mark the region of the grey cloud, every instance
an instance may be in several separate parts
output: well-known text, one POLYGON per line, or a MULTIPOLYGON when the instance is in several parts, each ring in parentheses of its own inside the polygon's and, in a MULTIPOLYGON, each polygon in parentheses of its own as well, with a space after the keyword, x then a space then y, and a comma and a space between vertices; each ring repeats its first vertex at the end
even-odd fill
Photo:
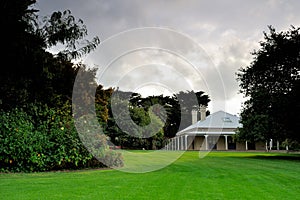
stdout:
MULTIPOLYGON (((263 37, 262 31, 267 31, 267 25, 272 25, 279 30, 287 30, 291 25, 300 26, 300 17, 299 13, 300 7, 300 1, 296 0, 270 0, 266 1, 256 0, 249 1, 239 0, 220 1, 216 0, 205 1, 193 0, 187 1, 181 0, 165 1, 157 0, 149 1, 133 0, 129 1, 117 0, 55 0, 47 1, 38 1, 37 7, 40 8, 40 14, 45 15, 57 10, 61 10, 70 9, 74 16, 83 19, 89 31, 90 36, 98 35, 103 42, 110 37, 121 32, 134 28, 149 27, 168 27, 188 35, 197 43, 202 46, 218 69, 223 79, 226 90, 226 94, 229 99, 236 98, 238 86, 234 75, 238 68, 246 66, 250 63, 251 59, 250 52, 254 49, 258 47, 258 43, 263 37)), ((182 54, 186 56, 190 59, 194 59, 192 55, 193 48, 171 37, 157 37, 157 44, 161 44, 165 49, 172 48, 180 49, 182 54)), ((213 101, 218 102, 222 97, 222 87, 214 79, 214 67, 203 69, 201 67, 201 72, 214 92, 215 96, 213 101)), ((105 52, 97 57, 89 56, 90 61, 97 63, 98 57, 114 55, 117 47, 127 46, 143 40, 147 42, 148 38, 155 37, 149 33, 149 35, 136 37, 135 42, 126 39, 112 47, 105 52)), ((184 71, 185 68, 176 67, 175 69, 189 79, 193 81, 196 87, 200 88, 202 79, 197 79, 191 70, 184 71)), ((179 63, 174 57, 163 54, 164 58, 155 57, 156 61, 164 62, 169 66, 175 66, 179 63)), ((126 71, 126 62, 133 64, 139 64, 133 60, 135 59, 127 57, 128 60, 119 62, 118 71, 122 73, 126 71)), ((169 78, 163 74, 165 71, 156 68, 151 76, 155 77, 155 74, 160 74, 160 79, 165 81, 169 78)), ((132 74, 134 79, 142 80, 144 76, 139 76, 132 74)), ((148 57, 144 61, 150 63, 155 61, 148 57)), ((134 84, 136 80, 128 80, 128 84, 134 84)), ((111 79, 113 74, 106 78, 111 79)), ((100 68, 103 67, 100 62, 100 68)), ((201 65, 201 61, 197 64, 201 65)), ((177 88, 176 84, 173 88, 177 88)))

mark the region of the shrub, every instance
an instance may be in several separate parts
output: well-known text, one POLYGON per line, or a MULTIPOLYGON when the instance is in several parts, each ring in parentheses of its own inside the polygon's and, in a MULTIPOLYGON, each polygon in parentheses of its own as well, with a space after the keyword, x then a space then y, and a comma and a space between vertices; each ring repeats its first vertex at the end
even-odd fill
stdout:
POLYGON ((35 131, 34 124, 32 118, 22 109, 17 108, 9 112, 0 112, 0 118, 1 122, 0 127, 0 159, 1 171, 29 171, 42 170, 44 165, 45 159, 43 152, 43 146, 47 141, 45 135, 39 134, 35 131))
POLYGON ((101 138, 102 148, 95 148, 95 151, 90 153, 83 144, 77 133, 71 113, 71 105, 67 103, 58 108, 49 108, 48 106, 40 104, 33 104, 29 105, 25 108, 16 108, 9 111, 0 111, 0 171, 5 172, 11 171, 14 172, 24 172, 43 171, 63 169, 74 169, 90 167, 105 167, 100 161, 95 159, 93 155, 97 155, 97 158, 108 160, 112 165, 107 166, 122 166, 122 160, 121 155, 109 152, 107 144, 104 144, 105 138, 101 138))

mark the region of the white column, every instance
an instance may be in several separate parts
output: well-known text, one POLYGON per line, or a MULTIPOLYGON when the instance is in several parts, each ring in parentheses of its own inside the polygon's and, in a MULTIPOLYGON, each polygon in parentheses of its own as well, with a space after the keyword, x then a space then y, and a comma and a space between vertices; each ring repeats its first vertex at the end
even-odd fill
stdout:
POLYGON ((180 144, 179 141, 180 143, 179 139, 181 138, 177 137, 177 150, 180 150, 180 144))
POLYGON ((208 135, 204 135, 205 137, 205 145, 207 151, 208 149, 208 135))
POLYGON ((248 144, 247 139, 245 143, 246 147, 246 152, 248 149, 248 144))
POLYGON ((277 150, 279 150, 279 141, 277 139, 277 150))
POLYGON ((185 150, 188 150, 188 135, 185 135, 185 150))
POLYGON ((225 150, 228 150, 228 144, 227 139, 228 135, 224 135, 225 139, 225 150))

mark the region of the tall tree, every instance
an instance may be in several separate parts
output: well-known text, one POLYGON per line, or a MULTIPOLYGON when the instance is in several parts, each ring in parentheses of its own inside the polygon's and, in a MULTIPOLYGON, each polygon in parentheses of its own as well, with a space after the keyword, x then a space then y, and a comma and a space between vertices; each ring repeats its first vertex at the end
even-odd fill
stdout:
POLYGON ((50 16, 44 17, 42 21, 37 14, 38 10, 34 9, 35 0, 26 0, 22 1, 14 0, 3 0, 0 5, 1 9, 0 25, 2 28, 3 38, 5 38, 2 43, 5 50, 1 55, 1 59, 5 64, 2 69, 0 76, 1 83, 0 86, 0 107, 7 109, 12 107, 21 106, 31 102, 39 101, 45 103, 54 105, 57 98, 70 99, 73 85, 79 66, 74 66, 72 59, 78 57, 95 49, 99 42, 98 36, 90 41, 84 39, 87 35, 87 30, 81 19, 75 19, 68 10, 61 12, 55 12, 50 16), (56 55, 50 53, 46 50, 60 43, 64 48, 56 55))
POLYGON ((263 140, 274 139, 281 140, 290 139, 300 141, 300 134, 298 134, 300 117, 299 114, 300 109, 299 92, 300 70, 300 29, 293 26, 287 31, 278 32, 271 26, 269 26, 269 33, 264 32, 264 40, 260 42, 260 49, 251 53, 255 57, 250 65, 245 68, 241 68, 237 74, 240 87, 240 91, 249 99, 245 102, 241 116, 241 123, 244 125, 239 134, 240 138, 256 140, 263 140))

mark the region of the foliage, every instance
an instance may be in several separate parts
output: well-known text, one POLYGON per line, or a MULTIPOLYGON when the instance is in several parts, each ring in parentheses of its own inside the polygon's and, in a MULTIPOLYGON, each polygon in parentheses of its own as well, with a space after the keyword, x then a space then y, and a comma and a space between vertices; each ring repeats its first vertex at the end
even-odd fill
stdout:
POLYGON ((95 49, 99 42, 99 38, 95 37, 90 41, 85 39, 87 36, 87 29, 82 20, 77 20, 72 16, 70 11, 59 12, 55 12, 50 16, 44 17, 43 21, 40 21, 37 10, 33 8, 36 1, 32 0, 19 1, 17 0, 5 0, 0 4, 2 12, 0 24, 3 29, 4 36, 3 47, 5 50, 1 55, 2 62, 10 64, 3 67, 0 77, 1 81, 0 88, 0 108, 7 109, 25 105, 38 101, 49 105, 50 106, 55 106, 57 96, 59 96, 63 102, 71 98, 73 85, 78 70, 82 65, 75 66, 72 62, 72 60, 90 52, 95 49), (49 53, 48 49, 59 44, 64 48, 56 55, 49 53))
POLYGON ((241 116, 241 121, 244 126, 241 131, 241 137, 245 139, 250 137, 254 140, 263 140, 274 139, 284 141, 285 139, 300 140, 298 132, 299 128, 299 117, 300 107, 299 100, 300 64, 300 29, 292 26, 288 31, 282 32, 276 32, 272 26, 269 26, 269 33, 264 33, 264 41, 260 41, 260 49, 253 52, 254 59, 248 67, 239 69, 238 80, 240 84, 241 91, 245 96, 249 98, 245 103, 241 116))
POLYGON ((33 104, 28 107, 26 112, 22 109, 17 108, 9 112, 2 111, 0 117, 2 122, 0 127, 1 139, 0 141, 1 149, 0 155, 1 171, 25 171, 29 172, 34 171, 45 171, 57 169, 64 169, 88 167, 95 167, 104 166, 99 161, 95 163, 95 158, 86 150, 77 134, 73 121, 70 114, 71 110, 70 105, 66 104, 59 110, 42 105, 33 104))
MULTIPOLYGON (((148 149, 156 149, 157 142, 164 137, 163 132, 163 127, 164 125, 162 121, 158 116, 153 113, 153 107, 147 108, 132 104, 124 99, 123 93, 119 93, 122 95, 116 96, 115 95, 113 100, 110 100, 109 111, 109 117, 107 122, 107 126, 105 126, 105 133, 109 136, 111 141, 113 144, 128 148, 139 149, 145 148, 148 149)), ((160 149, 162 144, 158 144, 160 149)))
POLYGON ((48 48, 56 45, 60 43, 62 44, 66 44, 65 48, 56 55, 65 60, 69 60, 78 58, 84 55, 89 53, 94 50, 100 42, 99 37, 94 37, 91 41, 83 40, 86 35, 87 37, 87 29, 82 20, 80 19, 76 21, 75 17, 71 15, 71 10, 66 10, 62 12, 60 11, 55 12, 49 17, 44 17, 42 26, 41 24, 36 31, 39 36, 44 40, 48 48))
POLYGON ((193 109, 195 109, 199 110, 200 104, 206 106, 207 106, 210 100, 207 94, 206 96, 203 91, 193 92, 195 91, 185 91, 187 92, 180 91, 179 93, 175 95, 175 97, 178 102, 180 106, 181 116, 180 128, 182 128, 180 130, 192 124, 192 118, 191 113, 193 109))
POLYGON ((265 115, 257 115, 249 117, 246 121, 245 119, 243 122, 243 126, 242 128, 238 128, 237 133, 238 133, 235 138, 241 141, 242 140, 253 142, 262 141, 266 140, 266 138, 271 139, 270 136, 269 132, 268 132, 270 129, 269 125, 272 123, 269 121, 269 117, 265 115), (251 130, 251 132, 247 131, 250 130, 251 130), (255 125, 255 126, 252 125, 256 124, 255 125))
MULTIPOLYGON (((1 133, 1 138, 0 142, 1 146, 0 158, 1 166, 1 171, 9 170, 10 171, 43 171, 57 169, 64 169, 88 167, 103 167, 103 164, 98 161, 86 150, 77 134, 73 121, 70 114, 71 110, 70 105, 66 104, 59 110, 36 104, 26 109, 31 112, 27 113, 22 109, 15 109, 10 112, 1 112, 1 121, 3 122, 0 127, 1 133)), ((96 150, 104 152, 101 154, 93 154, 99 159, 109 159, 109 166, 115 166, 122 165, 121 155, 108 151, 105 138, 101 145, 96 150)), ((99 140, 93 140, 94 143, 99 140)))
POLYGON ((118 152, 113 152, 109 149, 108 140, 107 136, 106 136, 101 128, 97 119, 94 119, 92 115, 84 115, 77 119, 76 122, 76 128, 78 132, 79 137, 82 142, 82 143, 89 151, 92 155, 100 161, 107 166, 112 167, 119 167, 123 165, 122 155, 118 152))
POLYGON ((168 138, 175 136, 179 129, 179 127, 184 128, 189 125, 191 125, 191 110, 200 104, 207 105, 210 100, 208 96, 201 91, 193 93, 193 91, 181 92, 171 97, 162 95, 143 97, 137 93, 120 91, 119 89, 111 91, 111 95, 117 97, 114 101, 114 109, 119 112, 112 113, 112 103, 110 97, 108 100, 108 121, 103 125, 105 134, 109 136, 112 143, 124 147, 122 148, 139 149, 160 149, 164 146, 168 138), (146 136, 154 132, 157 133, 150 137, 146 136), (127 122, 131 120, 135 123, 133 124, 127 122), (147 126, 151 123, 152 121, 152 127, 147 126), (157 127, 164 127, 158 130, 157 127), (194 102, 192 97, 196 97, 194 102), (179 105, 179 100, 181 101, 179 105), (180 104, 182 104, 182 109, 180 104), (117 120, 119 124, 116 123, 117 120))
MULTIPOLYGON (((62 12, 58 11, 49 16, 44 17, 42 22, 37 14, 37 10, 33 8, 36 1, 32 0, 19 1, 15 0, 3 0, 0 5, 2 11, 0 24, 3 29, 4 37, 3 46, 5 50, 1 55, 4 63, 11 63, 4 67, 0 77, 0 109, 1 119, 0 134, 1 138, 0 143, 1 147, 0 154, 1 171, 41 171, 59 169, 103 166, 83 145, 78 136, 74 125, 70 102, 74 83, 76 76, 79 71, 90 81, 95 79, 95 71, 86 69, 82 62, 76 65, 71 61, 94 50, 99 43, 99 38, 95 37, 90 41, 85 39, 87 35, 87 29, 82 20, 76 20, 69 10, 62 12), (59 44, 63 49, 56 54, 49 53, 48 49, 59 44)), ((108 153, 100 156, 107 158, 111 155, 115 166, 122 163, 121 155, 108 153)), ((96 107, 103 111, 99 121, 107 120, 107 105, 105 102, 96 107)))

